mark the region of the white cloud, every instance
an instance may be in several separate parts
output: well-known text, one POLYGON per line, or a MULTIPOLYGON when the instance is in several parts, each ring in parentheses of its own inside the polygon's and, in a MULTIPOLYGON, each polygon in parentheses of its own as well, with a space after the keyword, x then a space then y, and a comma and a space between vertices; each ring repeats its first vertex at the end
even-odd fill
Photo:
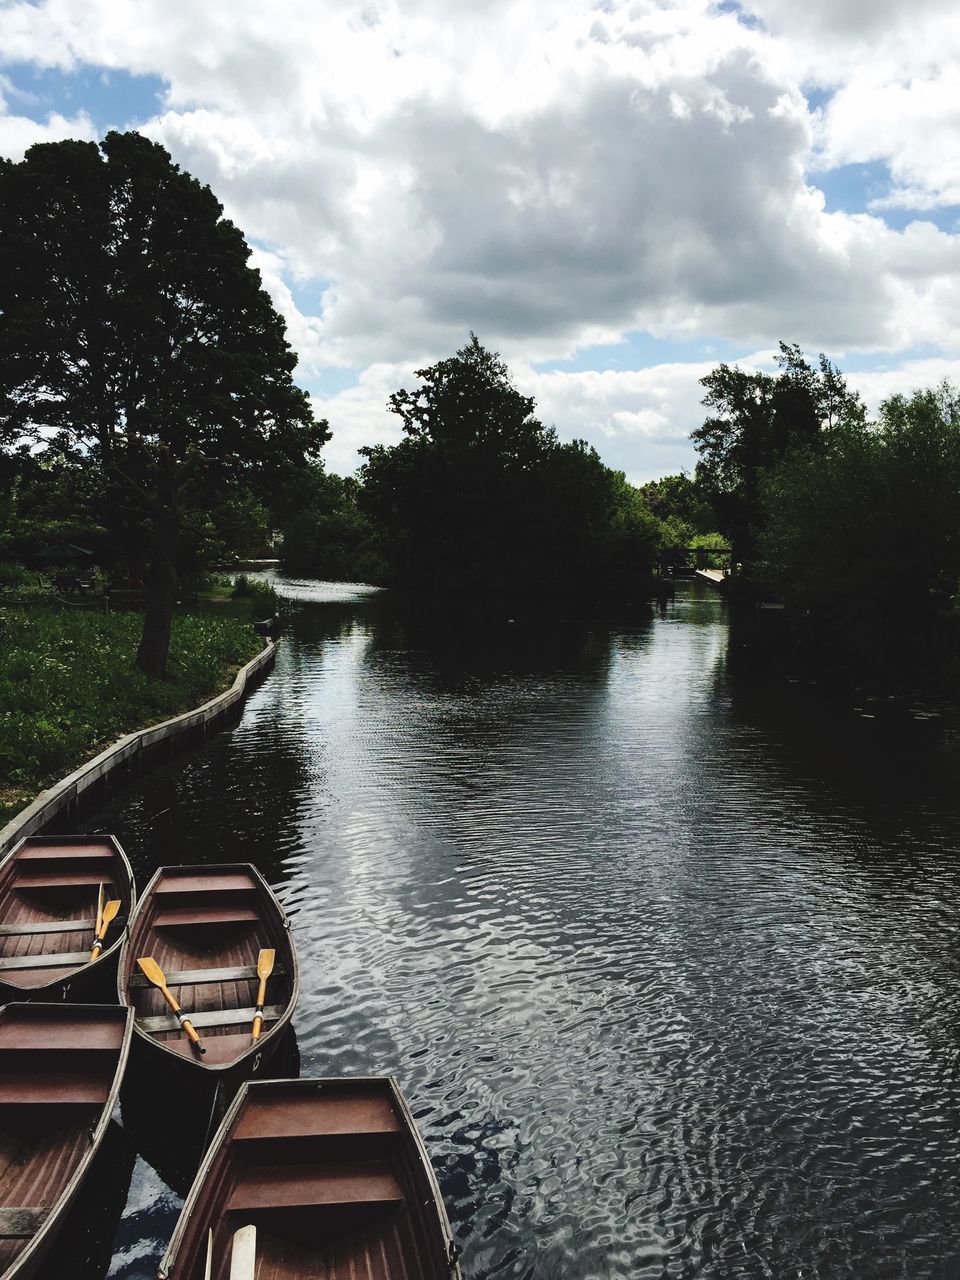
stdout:
MULTIPOLYGON (((193 5, 179 0, 43 0, 0 7, 0 45, 8 58, 68 69, 96 65, 161 76, 168 86, 162 112, 145 127, 187 169, 210 184, 258 249, 257 261, 300 353, 303 382, 315 388, 331 366, 362 370, 358 386, 323 402, 337 434, 328 451, 334 469, 347 469, 356 445, 396 433, 382 405, 405 372, 452 352, 472 328, 519 370, 564 435, 585 434, 609 461, 637 476, 676 456, 697 416, 699 365, 664 366, 638 374, 530 374, 530 366, 644 329, 657 337, 723 337, 745 348, 770 349, 780 337, 833 352, 896 351, 927 342, 960 352, 959 239, 923 221, 896 232, 878 214, 890 199, 923 212, 959 198, 955 84, 960 17, 944 0, 921 0, 908 11, 891 0, 864 7, 859 0, 743 0, 754 27, 701 0, 497 0, 480 8, 463 0, 345 0, 193 5), (826 212, 813 168, 865 161, 889 165, 893 183, 871 212, 826 212), (810 113, 803 92, 816 84, 833 91, 822 111, 810 113), (315 315, 295 305, 306 284, 315 315)), ((91 136, 91 122, 51 116, 45 125, 1 114, 0 149, 10 155, 42 137, 91 136)))

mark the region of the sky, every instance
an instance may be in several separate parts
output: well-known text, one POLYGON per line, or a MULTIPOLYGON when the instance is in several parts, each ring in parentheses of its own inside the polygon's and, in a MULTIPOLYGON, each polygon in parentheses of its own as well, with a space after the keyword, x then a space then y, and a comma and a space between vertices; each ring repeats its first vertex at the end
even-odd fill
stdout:
POLYGON ((474 333, 507 361, 514 381, 563 439, 584 438, 636 484, 696 465, 689 434, 703 419, 701 378, 721 361, 768 369, 780 339, 831 357, 874 409, 886 395, 960 377, 960 9, 953 0, 610 0, 323 0, 35 0, 0 0, 0 153, 16 159, 33 143, 134 128, 165 146, 177 163, 211 187, 244 234, 300 360, 296 376, 334 432, 324 452, 328 470, 350 474, 360 446, 400 439, 399 420, 385 409, 390 392, 417 384, 413 371, 452 354, 474 333))

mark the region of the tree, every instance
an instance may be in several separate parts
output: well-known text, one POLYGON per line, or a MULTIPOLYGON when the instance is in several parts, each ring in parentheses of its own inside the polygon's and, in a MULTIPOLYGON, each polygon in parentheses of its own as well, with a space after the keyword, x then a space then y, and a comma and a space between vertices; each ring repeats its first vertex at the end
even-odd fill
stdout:
POLYGON ((0 162, 0 447, 11 452, 27 442, 33 452, 59 456, 96 471, 104 524, 132 562, 145 568, 148 599, 137 665, 148 674, 163 676, 177 588, 177 549, 184 516, 221 501, 237 485, 273 503, 328 436, 326 424, 314 421, 306 396, 291 380, 296 360, 256 270, 248 266, 249 248, 212 193, 173 163, 166 150, 135 133, 112 133, 100 145, 71 141, 33 146, 20 163, 0 162))
POLYGON ((469 343, 452 357, 416 372, 423 384, 415 390, 401 390, 390 397, 390 408, 402 418, 404 438, 398 445, 365 448, 360 503, 378 531, 390 581, 400 585, 441 592, 548 594, 608 588, 615 573, 619 586, 636 580, 647 567, 652 522, 621 475, 605 467, 594 450, 581 442, 564 444, 534 416, 535 403, 512 385, 504 362, 471 335, 469 343))
POLYGON ((960 393, 946 383, 937 389, 889 398, 881 407, 878 423, 867 429, 847 422, 830 429, 818 454, 796 452, 766 477, 762 487, 766 529, 760 543, 766 569, 787 602, 794 605, 847 653, 882 667, 932 668, 955 639, 960 581, 960 393))
POLYGON ((798 346, 781 343, 777 358, 780 374, 751 373, 723 364, 700 381, 707 392, 702 402, 712 413, 692 436, 700 456, 696 471, 697 484, 713 505, 719 530, 730 538, 734 561, 754 561, 763 520, 760 490, 763 477, 793 451, 818 448, 824 431, 844 423, 863 426, 866 411, 857 393, 848 389, 842 376, 822 353, 817 370, 807 363, 798 346))

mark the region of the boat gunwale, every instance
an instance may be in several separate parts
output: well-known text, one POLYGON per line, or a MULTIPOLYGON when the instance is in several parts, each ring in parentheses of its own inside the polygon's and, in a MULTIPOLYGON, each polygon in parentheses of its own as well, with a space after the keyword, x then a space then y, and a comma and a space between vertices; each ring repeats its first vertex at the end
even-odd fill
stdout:
POLYGON ((243 872, 251 874, 258 890, 258 901, 268 901, 281 930, 287 937, 289 961, 290 995, 282 1015, 238 1056, 225 1063, 207 1063, 194 1057, 186 1057, 141 1028, 139 1016, 134 1019, 134 1036, 151 1049, 160 1051, 179 1064, 207 1073, 216 1079, 236 1070, 267 1045, 272 1049, 291 1020, 299 998, 300 984, 300 964, 296 946, 292 936, 290 919, 273 890, 254 863, 182 864, 158 867, 141 895, 135 911, 130 918, 117 968, 117 990, 120 1003, 134 1007, 127 985, 134 966, 127 963, 137 925, 153 895, 156 884, 164 876, 189 876, 243 872))
POLYGON ((349 1088, 357 1086, 385 1085, 399 1111, 420 1163, 427 1177, 440 1230, 446 1245, 450 1280, 462 1280, 458 1258, 459 1254, 434 1168, 417 1124, 395 1076, 391 1074, 382 1076, 376 1075, 262 1079, 243 1082, 233 1099, 200 1164, 183 1204, 172 1236, 158 1266, 157 1280, 169 1280, 193 1214, 208 1177, 218 1161, 227 1159, 232 1140, 231 1133, 252 1091, 268 1093, 282 1088, 293 1091, 322 1090, 326 1088, 349 1088))
POLYGON ((12 1007, 19 1012, 30 1011, 26 1016, 41 1019, 48 1015, 50 1021, 54 1012, 61 1017, 73 1018, 78 1014, 108 1014, 122 1021, 124 1029, 111 1084, 96 1123, 90 1127, 88 1145, 72 1175, 52 1206, 41 1227, 3 1273, 2 1280, 14 1280, 31 1275, 58 1233, 101 1146, 118 1100, 132 1045, 134 1012, 131 1006, 96 1003, 6 1001, 0 1008, 0 1021, 12 1007))
MULTIPOLYGON (((36 986, 22 987, 10 982, 0 972, 0 1003, 44 1003, 43 996, 66 984, 67 988, 82 975, 83 984, 88 986, 88 979, 105 972, 105 962, 118 958, 123 945, 129 935, 130 926, 138 906, 135 878, 128 858, 117 837, 111 833, 75 834, 66 835, 34 834, 22 837, 0 861, 0 884, 9 867, 27 845, 34 847, 47 843, 84 845, 98 842, 111 844, 114 855, 119 861, 129 887, 129 903, 123 928, 110 946, 103 949, 97 959, 73 967, 70 973, 36 986)), ((117 885, 118 892, 123 886, 117 885)))

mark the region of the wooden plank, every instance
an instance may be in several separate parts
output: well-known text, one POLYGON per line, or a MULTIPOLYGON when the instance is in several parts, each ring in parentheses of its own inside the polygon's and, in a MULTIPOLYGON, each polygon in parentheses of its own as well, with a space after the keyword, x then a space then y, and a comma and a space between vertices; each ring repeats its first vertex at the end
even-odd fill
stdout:
POLYGON ((228 923, 242 923, 255 922, 260 919, 260 913, 253 908, 237 906, 219 908, 207 907, 189 907, 168 909, 158 913, 154 920, 154 927, 178 927, 228 923))
POLYGON ((34 844, 24 848, 17 856, 18 862, 22 864, 39 861, 73 861, 71 860, 114 862, 115 852, 111 846, 102 842, 92 846, 63 844, 34 844))
MULTIPOLYGON (((233 981, 258 981, 257 965, 240 966, 177 971, 165 971, 167 986, 201 985, 233 981)), ((130 989, 148 988, 152 985, 142 973, 132 973, 128 984, 130 989)), ((280 964, 275 964, 271 977, 284 974, 284 967, 280 964)))
POLYGON ((0 1019, 0 1063, 7 1052, 30 1050, 119 1050, 123 1042, 124 1022, 122 1016, 111 1016, 107 1010, 94 1018, 70 1012, 70 1005, 61 1005, 62 1012, 42 1017, 33 1016, 30 1011, 33 1006, 10 1004, 0 1019))
POLYGON ((251 1097, 243 1111, 232 1140, 240 1142, 295 1137, 354 1136, 364 1134, 390 1135, 402 1133, 402 1127, 388 1096, 380 1092, 303 1090, 284 1094, 251 1097))
MULTIPOLYGON (((55 873, 33 872, 26 874, 17 874, 12 886, 15 890, 24 891, 47 888, 65 889, 70 888, 83 888, 103 883, 110 887, 113 877, 97 871, 82 871, 78 870, 55 873)), ((104 869, 112 871, 112 867, 104 869)))
MULTIPOLYGON (((95 926, 95 918, 85 919, 70 919, 58 921, 11 924, 0 925, 0 937, 11 936, 19 936, 48 933, 93 931, 95 926)), ((117 922, 122 922, 123 917, 117 917, 117 922)))
POLYGON ((0 977, 3 973, 21 970, 69 967, 84 965, 90 960, 90 950, 80 952, 40 953, 30 956, 0 957, 0 977))
POLYGON ((102 1071, 83 1074, 58 1072, 24 1072, 0 1073, 0 1104, 54 1104, 97 1103, 102 1105, 107 1099, 112 1081, 112 1074, 102 1071))
POLYGON ((0 1209, 0 1239, 28 1239, 37 1234, 50 1212, 48 1207, 6 1207, 0 1209))
POLYGON ((389 1203, 403 1202, 404 1197, 395 1177, 387 1165, 379 1161, 323 1165, 319 1170, 315 1164, 258 1165, 241 1171, 225 1207, 229 1212, 281 1207, 389 1203))
POLYGON ((255 891, 258 887, 248 874, 237 873, 223 874, 217 873, 201 874, 169 876, 161 879, 154 890, 155 894, 160 897, 173 894, 188 893, 202 894, 235 891, 255 891))
MULTIPOLYGON (((233 1025, 247 1022, 252 1023, 256 1011, 254 1007, 198 1012, 183 1010, 193 1025, 198 1028, 233 1025)), ((179 1025, 176 1018, 171 1015, 138 1018, 137 1023, 141 1030, 149 1033, 179 1030, 179 1025)), ((277 1021, 284 1013, 285 1005, 272 1005, 264 1007, 264 1022, 277 1021)))

